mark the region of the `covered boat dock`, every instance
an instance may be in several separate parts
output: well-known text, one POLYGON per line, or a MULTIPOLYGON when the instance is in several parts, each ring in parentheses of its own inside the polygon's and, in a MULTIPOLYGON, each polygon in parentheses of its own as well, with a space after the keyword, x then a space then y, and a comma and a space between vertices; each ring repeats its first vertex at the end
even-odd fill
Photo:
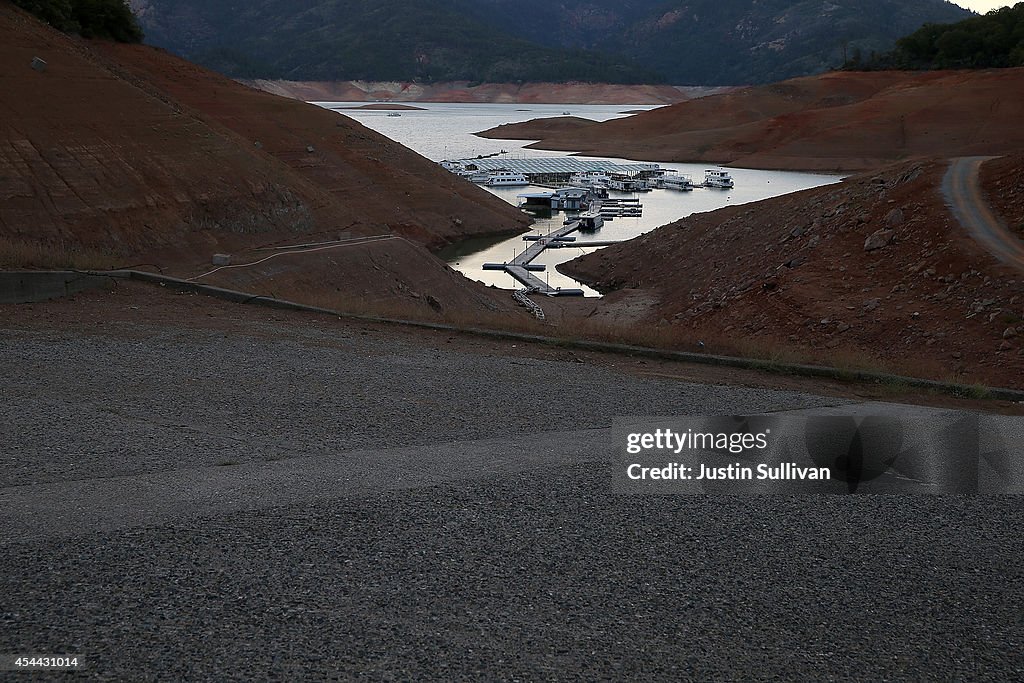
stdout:
POLYGON ((551 183, 556 184, 567 183, 573 174, 584 172, 599 172, 620 174, 640 178, 655 176, 660 170, 660 165, 655 163, 636 163, 626 164, 605 160, 563 156, 557 157, 516 158, 503 157, 473 158, 442 162, 442 165, 457 165, 468 171, 492 172, 499 170, 507 170, 524 175, 533 184, 551 183))

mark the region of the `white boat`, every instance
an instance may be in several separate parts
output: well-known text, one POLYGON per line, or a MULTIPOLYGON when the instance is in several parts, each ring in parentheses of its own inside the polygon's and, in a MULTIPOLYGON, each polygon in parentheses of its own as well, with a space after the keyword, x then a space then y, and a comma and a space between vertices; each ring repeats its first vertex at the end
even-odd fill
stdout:
POLYGON ((705 184, 707 187, 726 188, 726 189, 734 187, 734 182, 729 173, 725 171, 716 169, 710 169, 705 172, 705 184))
POLYGON ((647 191, 651 189, 646 181, 641 178, 619 174, 613 174, 608 181, 608 188, 623 192, 638 192, 647 191))
POLYGON ((447 170, 471 182, 479 184, 484 184, 489 180, 490 176, 488 172, 477 170, 471 170, 457 162, 447 161, 443 161, 439 164, 447 170))
POLYGON ((530 183, 523 174, 503 169, 490 172, 487 179, 483 184, 490 186, 518 186, 527 185, 530 183))
POLYGON ((569 181, 570 185, 592 187, 607 187, 610 177, 603 171, 583 171, 574 173, 570 176, 569 181))
POLYGON ((604 219, 600 212, 599 207, 580 214, 577 218, 579 222, 579 230, 584 231, 595 231, 604 225, 604 219))
POLYGON ((690 176, 680 173, 673 169, 667 169, 659 178, 661 185, 667 188, 685 191, 692 191, 694 188, 690 176))
POLYGON ((398 112, 389 112, 387 115, 387 117, 399 117, 402 115, 398 112))

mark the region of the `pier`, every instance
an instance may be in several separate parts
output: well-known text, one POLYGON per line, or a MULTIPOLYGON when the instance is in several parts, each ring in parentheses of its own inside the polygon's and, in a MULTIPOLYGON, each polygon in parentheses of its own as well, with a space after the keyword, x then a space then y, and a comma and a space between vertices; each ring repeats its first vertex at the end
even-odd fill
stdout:
POLYGON ((520 254, 507 263, 487 263, 482 266, 486 270, 503 270, 526 287, 529 291, 551 296, 584 296, 583 290, 576 288, 566 289, 550 286, 532 272, 545 270, 545 265, 531 265, 531 261, 535 259, 546 249, 550 247, 560 247, 568 245, 577 246, 566 238, 579 229, 579 222, 575 221, 544 236, 538 237, 532 236, 531 244, 520 254))

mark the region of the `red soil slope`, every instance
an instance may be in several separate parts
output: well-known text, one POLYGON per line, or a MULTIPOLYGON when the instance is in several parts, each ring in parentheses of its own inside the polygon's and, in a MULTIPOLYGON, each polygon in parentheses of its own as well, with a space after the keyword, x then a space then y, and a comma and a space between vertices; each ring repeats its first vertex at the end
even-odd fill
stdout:
POLYGON ((515 208, 350 119, 323 109, 252 89, 152 48, 85 41, 62 35, 4 1, 0 6, 0 187, 0 267, 118 267, 147 264, 174 275, 193 276, 208 270, 212 253, 231 253, 235 264, 261 260, 268 254, 255 248, 389 233, 405 238, 280 258, 249 268, 230 268, 205 281, 308 301, 363 308, 376 301, 388 312, 419 310, 434 317, 460 307, 481 313, 500 308, 483 287, 458 276, 424 249, 466 237, 512 233, 524 229, 528 220, 515 208), (35 56, 47 62, 44 70, 30 68, 35 56))
MULTIPOLYGON (((939 378, 1022 387, 1024 382, 1024 274, 1004 265, 972 240, 946 208, 940 187, 948 164, 944 159, 900 164, 835 185, 689 217, 631 241, 580 258, 561 267, 604 291, 635 289, 655 301, 649 321, 706 342, 708 351, 753 350, 841 364, 848 362, 939 378), (886 245, 868 249, 865 242, 873 235, 886 245)), ((986 192, 1008 198, 993 204, 1009 225, 1024 222, 1024 184, 1020 184, 1024 158, 1017 156, 985 170, 986 192)))
POLYGON ((573 130, 545 129, 550 124, 543 120, 488 131, 484 136, 542 140, 534 147, 640 159, 726 163, 743 167, 818 170, 851 170, 871 168, 919 156, 997 155, 1024 148, 1024 98, 1015 95, 1024 90, 1024 68, 983 71, 908 73, 901 72, 831 73, 745 89, 681 103, 631 117, 573 130))
POLYGON ((126 258, 141 258, 154 251, 171 260, 194 259, 197 251, 205 258, 214 250, 232 251, 255 244, 348 232, 372 234, 393 230, 425 244, 441 244, 460 237, 516 231, 525 220, 511 207, 353 121, 321 109, 250 89, 149 47, 80 42, 53 31, 5 2, 0 5, 0 62, 6 65, 0 77, 0 236, 48 244, 63 243, 109 251, 126 258), (29 67, 36 55, 48 63, 43 73, 29 67))
POLYGON ((507 139, 528 140, 531 132, 537 131, 537 137, 550 136, 570 135, 599 123, 593 120, 574 116, 559 116, 519 123, 503 124, 484 132, 476 133, 480 137, 499 139, 507 139))

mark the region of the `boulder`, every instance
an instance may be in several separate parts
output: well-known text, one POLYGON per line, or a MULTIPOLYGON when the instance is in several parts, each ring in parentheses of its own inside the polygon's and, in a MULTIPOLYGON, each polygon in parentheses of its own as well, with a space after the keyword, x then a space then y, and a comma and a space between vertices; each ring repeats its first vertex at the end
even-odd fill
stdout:
POLYGON ((873 251, 883 248, 891 243, 895 234, 894 230, 884 229, 873 233, 865 240, 864 247, 864 251, 873 251))
POLYGON ((903 210, 899 208, 893 208, 884 218, 885 225, 889 228, 894 228, 903 224, 905 219, 903 210))

